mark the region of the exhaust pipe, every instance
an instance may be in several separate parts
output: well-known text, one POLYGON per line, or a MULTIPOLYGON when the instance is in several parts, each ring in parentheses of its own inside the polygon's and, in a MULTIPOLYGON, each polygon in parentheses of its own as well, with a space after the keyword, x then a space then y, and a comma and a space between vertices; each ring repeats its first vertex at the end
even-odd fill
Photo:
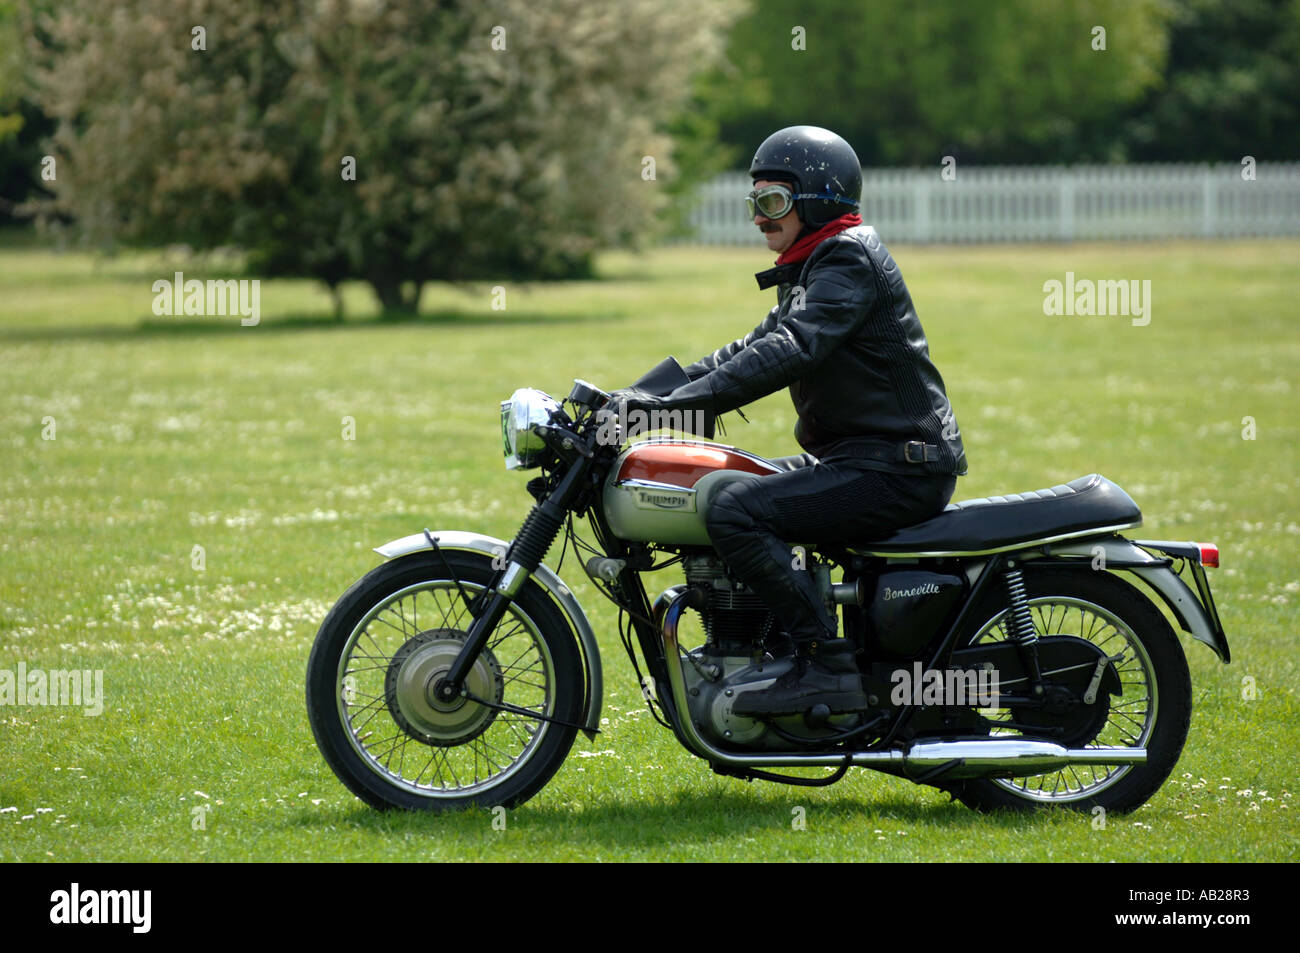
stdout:
POLYGON ((901 766, 907 774, 938 770, 946 766, 951 766, 941 776, 946 779, 993 777, 1026 777, 1075 765, 1141 765, 1147 762, 1146 748, 1108 747, 1069 749, 1054 743, 1019 739, 994 739, 981 740, 916 742, 902 755, 901 766))

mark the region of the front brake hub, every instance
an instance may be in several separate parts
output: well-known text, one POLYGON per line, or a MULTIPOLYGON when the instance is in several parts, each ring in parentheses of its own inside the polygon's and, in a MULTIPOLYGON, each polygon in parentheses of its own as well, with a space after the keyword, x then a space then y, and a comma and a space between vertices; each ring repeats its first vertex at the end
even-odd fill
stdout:
MULTIPOLYGON (((385 701, 394 721, 410 736, 431 745, 450 747, 466 743, 486 731, 496 716, 498 710, 468 699, 463 693, 449 700, 440 699, 436 691, 463 647, 467 633, 451 629, 434 629, 417 634, 400 647, 389 662, 385 680, 385 701)), ((463 681, 467 693, 499 705, 504 695, 504 682, 501 668, 491 650, 486 645, 463 681)))

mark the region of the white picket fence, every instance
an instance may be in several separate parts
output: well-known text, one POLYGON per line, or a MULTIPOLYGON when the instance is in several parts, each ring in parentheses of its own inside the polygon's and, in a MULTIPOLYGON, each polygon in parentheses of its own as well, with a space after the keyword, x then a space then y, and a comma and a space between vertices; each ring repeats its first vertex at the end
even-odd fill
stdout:
MULTIPOLYGON (((874 225, 886 242, 993 242, 1289 236, 1300 236, 1300 162, 1261 163, 1251 170, 1239 164, 1206 165, 1168 164, 1052 167, 954 167, 951 180, 942 178, 940 169, 880 169, 864 171, 863 222, 874 225)), ((745 173, 726 173, 699 188, 689 221, 695 232, 687 241, 705 244, 755 244, 757 236, 742 199, 752 186, 745 173)))

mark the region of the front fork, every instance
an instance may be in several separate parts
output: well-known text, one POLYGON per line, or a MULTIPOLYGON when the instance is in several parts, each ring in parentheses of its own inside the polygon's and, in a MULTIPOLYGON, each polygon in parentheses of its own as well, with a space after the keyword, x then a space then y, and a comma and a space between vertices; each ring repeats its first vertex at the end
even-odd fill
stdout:
POLYGON ((562 527, 564 519, 588 474, 589 466, 585 458, 572 465, 554 491, 530 511, 506 554, 506 566, 497 580, 474 601, 483 600, 476 610, 471 606, 474 617, 463 647, 448 671, 435 686, 435 693, 443 702, 451 702, 463 693, 465 679, 514 598, 540 564, 562 527))

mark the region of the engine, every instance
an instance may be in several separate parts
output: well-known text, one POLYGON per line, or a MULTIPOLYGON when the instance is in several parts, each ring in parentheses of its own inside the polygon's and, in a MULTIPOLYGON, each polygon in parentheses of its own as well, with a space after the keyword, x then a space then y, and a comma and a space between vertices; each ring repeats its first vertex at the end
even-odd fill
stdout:
POLYGON ((714 555, 689 556, 683 561, 688 585, 705 591, 707 600, 703 608, 699 610, 707 637, 707 648, 711 654, 725 656, 748 656, 762 650, 769 636, 773 635, 774 615, 758 595, 728 575, 724 563, 714 555))
POLYGON ((730 577, 723 562, 713 554, 686 557, 683 561, 688 585, 706 592, 705 603, 698 610, 706 636, 705 644, 690 652, 684 670, 691 717, 712 744, 750 749, 789 749, 792 737, 809 743, 844 732, 860 723, 857 715, 836 715, 812 724, 802 715, 759 720, 733 715, 732 706, 742 692, 765 689, 795 664, 789 656, 774 659, 768 649, 780 636, 773 613, 756 593, 730 577))

